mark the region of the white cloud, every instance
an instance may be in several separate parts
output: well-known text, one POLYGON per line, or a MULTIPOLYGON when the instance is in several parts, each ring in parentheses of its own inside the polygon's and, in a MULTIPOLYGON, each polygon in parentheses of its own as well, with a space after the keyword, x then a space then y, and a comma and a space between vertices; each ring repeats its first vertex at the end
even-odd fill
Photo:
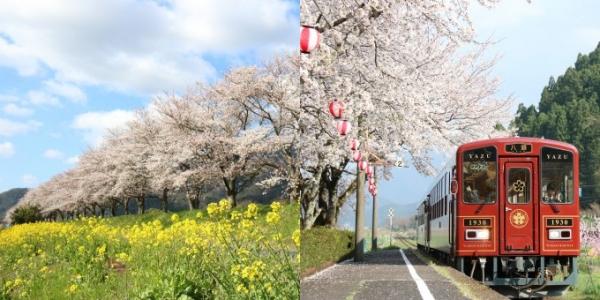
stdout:
POLYGON ((68 83, 55 81, 56 80, 48 80, 44 82, 46 90, 54 95, 63 97, 73 102, 79 103, 83 102, 88 98, 85 94, 81 89, 74 85, 68 83))
POLYGON ((51 159, 61 159, 65 156, 64 155, 61 151, 54 149, 48 149, 44 152, 43 156, 46 158, 51 159))
POLYGON ((15 150, 13 144, 9 142, 4 142, 6 143, 0 143, 0 157, 7 158, 11 157, 15 154, 15 150))
MULTIPOLYGON (((161 5, 154 1, 120 0, 108 0, 99 2, 59 0, 50 2, 30 0, 5 0, 0 6, 0 27, 7 39, 0 38, 0 64, 18 70, 23 76, 44 73, 48 67, 57 82, 68 82, 73 85, 101 85, 118 90, 147 94, 160 93, 164 91, 182 91, 196 80, 209 80, 216 76, 215 68, 207 62, 206 57, 217 53, 220 60, 230 60, 241 56, 258 55, 284 49, 294 49, 297 45, 298 25, 297 2, 284 0, 212 0, 194 1, 173 0, 161 5)), ((75 99, 82 99, 74 89, 69 89, 67 94, 75 99)))
POLYGON ((37 183, 38 179, 33 175, 30 174, 26 174, 22 176, 22 182, 28 187, 32 187, 37 183))
POLYGON ((66 159, 66 163, 71 164, 77 164, 79 161, 79 156, 74 156, 70 157, 66 159))
POLYGON ((112 111, 102 112, 89 112, 76 116, 72 124, 73 128, 82 130, 84 133, 84 137, 87 142, 93 145, 99 145, 102 141, 103 137, 109 129, 114 129, 123 127, 130 121, 134 119, 134 112, 117 109, 112 111))
POLYGON ((19 100, 20 99, 16 96, 12 95, 0 94, 0 102, 9 102, 7 103, 14 102, 18 102, 19 100))
POLYGON ((26 122, 19 122, 8 120, 9 119, 0 118, 0 136, 12 136, 18 134, 26 133, 38 129, 42 125, 40 122, 31 120, 26 122))
POLYGON ((10 115, 23 117, 32 115, 33 114, 33 110, 23 107, 13 103, 9 103, 4 106, 3 110, 5 113, 10 115))
POLYGON ((42 106, 46 105, 53 106, 61 106, 60 100, 52 95, 42 91, 30 91, 26 94, 30 102, 35 105, 42 106))

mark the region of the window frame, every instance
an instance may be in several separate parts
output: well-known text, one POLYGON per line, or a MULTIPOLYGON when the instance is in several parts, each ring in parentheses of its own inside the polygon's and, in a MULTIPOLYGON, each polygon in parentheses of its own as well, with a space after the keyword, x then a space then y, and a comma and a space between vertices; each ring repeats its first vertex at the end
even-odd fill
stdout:
POLYGON ((539 173, 539 198, 541 203, 545 205, 573 205, 576 203, 576 199, 575 174, 575 154, 570 150, 555 147, 547 146, 543 146, 540 148, 539 173), (559 203, 560 202, 555 203, 547 202, 543 199, 543 190, 542 192, 543 184, 543 173, 544 167, 543 169, 544 162, 543 155, 544 149, 556 150, 566 152, 571 155, 571 170, 572 176, 573 188, 571 196, 571 202, 559 203))
POLYGON ((475 147, 477 148, 466 149, 461 152, 459 157, 461 164, 460 170, 457 168, 456 172, 460 179, 459 189, 460 193, 460 198, 462 198, 462 203, 466 205, 494 205, 498 203, 499 191, 499 166, 498 159, 499 161, 498 148, 496 145, 487 145, 489 146, 475 147), (484 149, 485 148, 493 148, 495 152, 495 156, 494 161, 496 169, 496 173, 495 194, 496 196, 493 202, 485 203, 478 203, 466 202, 465 199, 464 190, 465 178, 463 170, 465 161, 464 158, 464 154, 467 152, 480 149, 484 149))
POLYGON ((507 177, 505 182, 509 183, 510 179, 510 174, 512 170, 527 170, 528 174, 528 184, 529 186, 527 190, 527 202, 523 203, 517 203, 519 202, 514 203, 509 200, 509 191, 507 190, 511 187, 508 185, 506 185, 506 192, 505 190, 506 201, 511 205, 528 205, 532 202, 533 194, 533 190, 532 186, 533 180, 532 169, 525 167, 509 167, 507 172, 506 173, 507 177))

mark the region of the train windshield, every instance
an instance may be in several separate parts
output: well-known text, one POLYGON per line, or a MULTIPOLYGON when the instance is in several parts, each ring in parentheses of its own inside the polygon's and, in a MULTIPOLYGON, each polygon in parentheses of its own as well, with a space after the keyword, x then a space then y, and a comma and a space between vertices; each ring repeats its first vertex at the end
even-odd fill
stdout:
POLYGON ((551 203, 566 204, 573 203, 574 192, 573 173, 573 156, 571 152, 549 148, 543 148, 542 153, 541 178, 542 176, 541 188, 542 200, 546 203, 551 203))
POLYGON ((497 173, 496 150, 493 146, 484 148, 467 151, 463 154, 463 198, 465 203, 494 203, 496 200, 497 186, 497 173))

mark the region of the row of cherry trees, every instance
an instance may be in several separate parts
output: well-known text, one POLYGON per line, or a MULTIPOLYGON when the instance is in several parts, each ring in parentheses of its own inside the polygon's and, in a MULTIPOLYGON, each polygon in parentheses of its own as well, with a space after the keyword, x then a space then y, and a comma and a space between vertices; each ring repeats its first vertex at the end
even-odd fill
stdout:
POLYGON ((245 67, 232 70, 216 83, 209 85, 196 85, 185 94, 160 97, 145 109, 137 112, 135 119, 127 124, 126 128, 110 132, 100 146, 93 148, 82 154, 76 167, 52 178, 26 194, 20 205, 39 205, 47 215, 64 218, 74 214, 88 214, 111 211, 114 216, 118 207, 128 208, 130 201, 136 201, 139 214, 145 211, 145 199, 152 194, 161 198, 162 207, 166 210, 168 200, 176 192, 185 192, 190 210, 199 207, 201 197, 210 190, 219 189, 224 190, 227 197, 236 205, 239 193, 254 183, 269 188, 278 184, 287 186, 286 195, 291 199, 297 200, 301 186, 297 181, 300 175, 299 157, 296 145, 301 133, 298 128, 299 111, 298 56, 284 56, 275 59, 264 67, 245 67))

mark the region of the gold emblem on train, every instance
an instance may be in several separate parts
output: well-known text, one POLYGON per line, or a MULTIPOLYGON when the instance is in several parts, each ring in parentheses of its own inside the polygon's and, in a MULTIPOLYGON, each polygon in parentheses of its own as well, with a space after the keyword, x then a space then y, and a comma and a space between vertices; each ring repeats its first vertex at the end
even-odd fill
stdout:
POLYGON ((524 181, 520 180, 516 180, 513 184, 513 190, 518 193, 522 193, 524 190, 526 185, 524 181))
POLYGON ((522 228, 526 226, 529 220, 529 216, 528 216, 527 212, 521 209, 516 209, 512 211, 512 212, 509 219, 512 226, 516 228, 522 228))

